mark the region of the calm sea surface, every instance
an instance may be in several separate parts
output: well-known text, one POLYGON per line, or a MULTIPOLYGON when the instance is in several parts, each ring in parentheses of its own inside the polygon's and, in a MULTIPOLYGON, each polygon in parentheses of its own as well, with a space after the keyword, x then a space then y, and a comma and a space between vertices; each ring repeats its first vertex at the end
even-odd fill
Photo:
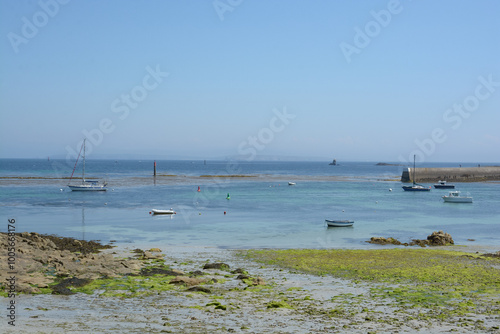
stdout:
MULTIPOLYGON (((107 192, 86 193, 69 191, 66 181, 59 178, 71 176, 73 165, 60 160, 0 159, 0 209, 2 220, 0 231, 7 231, 7 218, 15 218, 18 232, 29 231, 106 242, 115 239, 117 244, 139 243, 154 246, 213 246, 225 248, 271 247, 276 248, 374 248, 365 242, 373 236, 394 237, 404 242, 414 238, 423 239, 433 231, 442 230, 451 234, 456 244, 500 246, 500 183, 457 183, 457 189, 471 194, 475 199, 473 204, 458 204, 444 203, 440 197, 449 191, 433 189, 425 193, 409 193, 402 190, 399 178, 405 166, 376 166, 374 162, 346 162, 336 166, 329 166, 327 162, 242 162, 200 161, 157 161, 157 170, 158 176, 156 180, 152 177, 153 161, 87 160, 86 173, 91 176, 107 178, 109 184, 107 192), (346 228, 325 228, 324 219, 350 219, 355 221, 354 227, 346 228), (153 216, 149 214, 152 208, 173 209, 178 213, 173 216, 153 216), (234 174, 250 176, 242 178, 212 177, 234 174), (31 177, 36 179, 20 180, 14 177, 31 177), (289 186, 288 181, 296 182, 296 186, 289 186)), ((434 164, 420 167, 458 166, 458 164, 434 164)), ((81 176, 81 167, 77 165, 76 176, 81 176)))

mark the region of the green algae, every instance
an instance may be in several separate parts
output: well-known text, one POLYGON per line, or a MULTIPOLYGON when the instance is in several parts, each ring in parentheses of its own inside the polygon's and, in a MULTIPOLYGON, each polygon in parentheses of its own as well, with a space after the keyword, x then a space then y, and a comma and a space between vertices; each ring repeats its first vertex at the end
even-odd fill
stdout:
POLYGON ((420 282, 450 284, 462 286, 473 284, 478 289, 498 288, 500 283, 500 269, 493 267, 500 264, 498 259, 487 258, 463 252, 429 249, 350 250, 300 250, 249 250, 245 255, 255 260, 272 265, 276 265, 318 275, 323 274, 344 278, 383 282, 400 283, 420 282))
POLYGON ((85 286, 71 289, 74 292, 79 292, 87 294, 91 294, 100 289, 102 296, 131 297, 155 294, 162 291, 167 291, 177 289, 176 287, 169 283, 175 277, 173 276, 152 275, 154 276, 127 276, 116 278, 108 278, 98 279, 85 286))
MULTIPOLYGON (((469 253, 437 249, 396 249, 374 250, 309 250, 305 249, 279 250, 264 250, 249 250, 242 254, 246 257, 267 265, 273 265, 305 273, 319 275, 329 275, 350 280, 356 283, 371 282, 370 296, 382 300, 391 300, 395 305, 403 310, 416 307, 429 309, 430 313, 417 315, 417 319, 424 320, 429 318, 442 319, 452 316, 463 316, 470 313, 495 314, 500 313, 499 304, 495 302, 500 294, 500 260, 469 253)), ((335 298, 353 305, 364 296, 341 295, 335 298)))
POLYGON ((213 302, 207 303, 205 306, 207 307, 214 306, 214 309, 227 310, 227 306, 220 303, 220 302, 215 301, 213 302))
POLYGON ((294 308, 287 303, 288 302, 282 301, 271 301, 266 304, 266 306, 268 309, 277 308, 285 308, 292 309, 294 308))

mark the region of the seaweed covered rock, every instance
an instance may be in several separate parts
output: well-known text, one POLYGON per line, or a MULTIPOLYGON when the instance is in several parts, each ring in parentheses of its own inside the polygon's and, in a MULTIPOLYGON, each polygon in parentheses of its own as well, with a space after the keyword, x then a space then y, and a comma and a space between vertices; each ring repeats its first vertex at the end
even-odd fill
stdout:
POLYGON ((179 277, 176 277, 169 282, 169 284, 175 284, 180 285, 193 286, 198 285, 204 282, 204 280, 202 279, 187 277, 181 276, 177 276, 179 277))
MULTIPOLYGON (((143 265, 141 261, 131 258, 116 258, 110 253, 99 253, 100 249, 112 248, 108 245, 103 245, 96 241, 88 241, 34 233, 24 232, 15 234, 16 254, 16 269, 17 291, 29 294, 41 293, 41 289, 49 288, 53 282, 57 283, 59 279, 71 279, 62 285, 54 286, 53 293, 58 294, 72 294, 67 285, 73 286, 81 280, 93 280, 104 277, 117 277, 139 273, 143 265)), ((0 254, 0 294, 5 292, 6 285, 5 280, 9 278, 9 270, 7 258, 7 252, 0 254)), ((7 249, 9 236, 5 233, 0 233, 0 248, 7 249)), ((176 271, 176 275, 181 274, 176 271)))
POLYGON ((427 239, 429 243, 429 245, 433 246, 437 246, 454 245, 454 242, 452 238, 449 234, 442 231, 438 231, 438 232, 434 231, 432 234, 427 237, 427 239))
POLYGON ((370 243, 384 245, 389 244, 398 245, 402 245, 402 243, 396 239, 391 237, 387 238, 379 237, 373 237, 370 239, 371 240, 366 242, 370 243))
POLYGON ((413 246, 417 246, 426 247, 427 245, 432 246, 437 246, 454 245, 454 242, 452 238, 449 234, 442 231, 437 232, 435 231, 425 239, 414 239, 409 243, 403 243, 396 239, 391 237, 386 238, 380 237, 373 237, 368 241, 368 243, 384 245, 390 244, 395 245, 413 246))
POLYGON ((495 252, 497 253, 488 253, 482 255, 486 257, 500 258, 500 251, 495 252))
POLYGON ((86 285, 90 283, 92 281, 89 279, 81 279, 76 277, 72 277, 72 278, 65 279, 63 280, 59 283, 58 284, 51 287, 52 291, 52 294, 69 295, 73 294, 75 293, 68 288, 71 287, 81 287, 86 285))
POLYGON ((212 269, 225 270, 225 271, 229 270, 230 266, 224 263, 206 263, 203 268, 204 270, 208 269, 212 269))
POLYGON ((188 287, 187 291, 196 292, 201 292, 210 294, 213 292, 208 288, 200 286, 193 286, 189 288, 188 287))
POLYGON ((96 241, 91 241, 79 240, 67 237, 61 237, 54 235, 39 234, 34 232, 24 232, 18 234, 22 239, 30 245, 42 250, 57 249, 61 251, 67 250, 71 252, 80 252, 84 254, 91 253, 96 253, 103 249, 108 249, 114 247, 110 245, 103 245, 96 241))
POLYGON ((173 269, 157 268, 143 268, 137 276, 151 276, 155 275, 172 276, 182 276, 185 274, 182 271, 173 269))

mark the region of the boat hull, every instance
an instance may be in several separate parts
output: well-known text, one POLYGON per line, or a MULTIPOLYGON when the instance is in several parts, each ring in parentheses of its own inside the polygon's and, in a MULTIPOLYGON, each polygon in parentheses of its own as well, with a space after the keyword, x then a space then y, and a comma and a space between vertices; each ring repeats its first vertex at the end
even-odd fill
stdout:
POLYGON ((152 213, 157 215, 162 214, 176 214, 176 212, 172 210, 166 210, 152 209, 152 213))
POLYGON ((328 227, 346 227, 353 226, 354 222, 355 221, 343 220, 325 220, 326 223, 328 227))
POLYGON ((444 202, 453 203, 472 203, 474 199, 466 197, 464 198, 452 198, 444 196, 443 197, 444 202))
POLYGON ((439 185, 438 184, 434 185, 434 188, 437 189, 453 189, 456 187, 453 185, 439 185))
POLYGON ((404 186, 402 187, 404 191, 429 191, 432 189, 430 188, 420 187, 416 186, 418 187, 412 186, 404 186))
POLYGON ((95 185, 68 185, 69 188, 73 191, 105 191, 107 190, 105 186, 103 185, 99 186, 95 185))

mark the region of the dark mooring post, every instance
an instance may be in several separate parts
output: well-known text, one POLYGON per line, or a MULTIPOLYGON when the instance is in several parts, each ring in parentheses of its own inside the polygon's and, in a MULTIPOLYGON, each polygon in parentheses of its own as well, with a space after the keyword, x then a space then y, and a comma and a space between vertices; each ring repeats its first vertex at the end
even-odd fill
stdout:
POLYGON ((154 161, 154 177, 156 177, 156 161, 154 161))

